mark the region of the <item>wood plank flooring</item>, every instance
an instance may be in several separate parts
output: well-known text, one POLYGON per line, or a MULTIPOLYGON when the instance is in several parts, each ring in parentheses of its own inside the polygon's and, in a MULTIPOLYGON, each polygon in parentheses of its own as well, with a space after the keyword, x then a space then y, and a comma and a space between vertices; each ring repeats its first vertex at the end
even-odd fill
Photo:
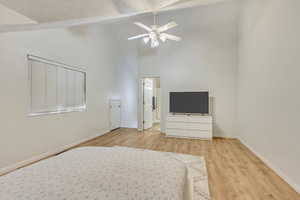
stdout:
POLYGON ((139 132, 135 129, 119 129, 77 146, 114 146, 116 145, 155 150, 190 154, 198 156, 204 156, 207 163, 209 178, 209 183, 212 200, 300 200, 300 195, 295 191, 283 180, 269 168, 237 139, 224 139, 218 138, 211 141, 205 141, 186 139, 167 138, 158 131, 151 130, 143 132, 139 132))

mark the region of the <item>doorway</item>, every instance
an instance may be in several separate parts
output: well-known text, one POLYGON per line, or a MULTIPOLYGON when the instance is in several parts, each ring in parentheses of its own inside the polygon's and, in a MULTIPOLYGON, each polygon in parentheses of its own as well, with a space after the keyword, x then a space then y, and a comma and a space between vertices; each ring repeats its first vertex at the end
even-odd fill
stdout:
POLYGON ((147 130, 156 131, 160 132, 160 127, 161 105, 161 95, 160 78, 158 77, 150 77, 148 78, 143 78, 142 81, 142 116, 141 114, 142 120, 141 119, 142 125, 142 130, 147 130))

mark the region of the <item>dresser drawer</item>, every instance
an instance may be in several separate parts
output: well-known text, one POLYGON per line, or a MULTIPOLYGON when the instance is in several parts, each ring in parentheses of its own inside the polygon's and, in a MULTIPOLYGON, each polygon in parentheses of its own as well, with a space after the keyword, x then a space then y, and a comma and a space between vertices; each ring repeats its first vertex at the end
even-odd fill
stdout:
POLYGON ((196 117, 194 116, 190 117, 192 116, 189 116, 186 118, 186 122, 190 122, 201 123, 212 123, 212 117, 208 116, 196 116, 196 117))
POLYGON ((187 125, 187 123, 183 122, 177 122, 173 121, 171 122, 167 122, 166 127, 168 129, 186 129, 187 125))
POLYGON ((213 121, 211 116, 191 115, 170 115, 167 117, 166 124, 166 132, 167 136, 180 137, 192 138, 207 139, 211 139, 212 137, 212 121, 213 121))
POLYGON ((167 121, 176 122, 186 122, 187 120, 187 116, 181 115, 174 116, 176 115, 172 116, 173 115, 167 117, 167 121))
POLYGON ((211 131, 207 131, 191 130, 187 130, 171 129, 167 129, 166 131, 166 135, 168 136, 188 138, 192 138, 207 139, 211 139, 212 137, 212 133, 211 131))
POLYGON ((177 122, 167 122, 166 127, 168 129, 173 129, 190 130, 196 130, 211 131, 212 129, 212 124, 193 123, 177 122))
POLYGON ((208 123, 185 123, 185 129, 192 130, 196 130, 211 131, 212 129, 212 124, 208 123))

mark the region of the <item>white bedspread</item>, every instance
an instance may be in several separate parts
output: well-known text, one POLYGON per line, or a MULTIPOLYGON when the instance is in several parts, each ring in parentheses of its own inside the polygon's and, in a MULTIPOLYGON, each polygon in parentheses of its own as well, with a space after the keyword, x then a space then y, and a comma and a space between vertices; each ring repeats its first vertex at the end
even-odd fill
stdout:
POLYGON ((207 181, 207 176, 204 159, 193 156, 178 154, 145 150, 122 147, 84 147, 75 149, 54 157, 44 160, 1 177, 0 178, 0 199, 3 200, 189 200, 205 200, 209 199, 209 195, 207 181))

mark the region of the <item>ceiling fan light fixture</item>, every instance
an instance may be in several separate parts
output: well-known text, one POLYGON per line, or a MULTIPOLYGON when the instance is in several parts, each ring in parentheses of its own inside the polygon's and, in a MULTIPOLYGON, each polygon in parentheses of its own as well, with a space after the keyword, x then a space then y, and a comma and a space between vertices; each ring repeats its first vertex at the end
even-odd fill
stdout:
POLYGON ((158 40, 152 40, 151 43, 151 48, 155 48, 159 46, 159 44, 158 40))
POLYGON ((141 39, 143 40, 145 44, 148 44, 150 41, 150 47, 153 48, 157 47, 160 45, 159 41, 165 42, 168 40, 179 41, 182 39, 181 38, 177 36, 165 33, 165 31, 166 31, 175 27, 179 25, 176 22, 172 21, 162 26, 159 26, 157 23, 156 17, 156 13, 154 13, 154 24, 150 26, 144 25, 143 23, 139 22, 135 22, 134 24, 147 31, 147 33, 146 34, 142 34, 128 38, 128 40, 141 39))
POLYGON ((148 43, 150 39, 149 37, 144 37, 143 40, 145 44, 149 44, 148 43))

